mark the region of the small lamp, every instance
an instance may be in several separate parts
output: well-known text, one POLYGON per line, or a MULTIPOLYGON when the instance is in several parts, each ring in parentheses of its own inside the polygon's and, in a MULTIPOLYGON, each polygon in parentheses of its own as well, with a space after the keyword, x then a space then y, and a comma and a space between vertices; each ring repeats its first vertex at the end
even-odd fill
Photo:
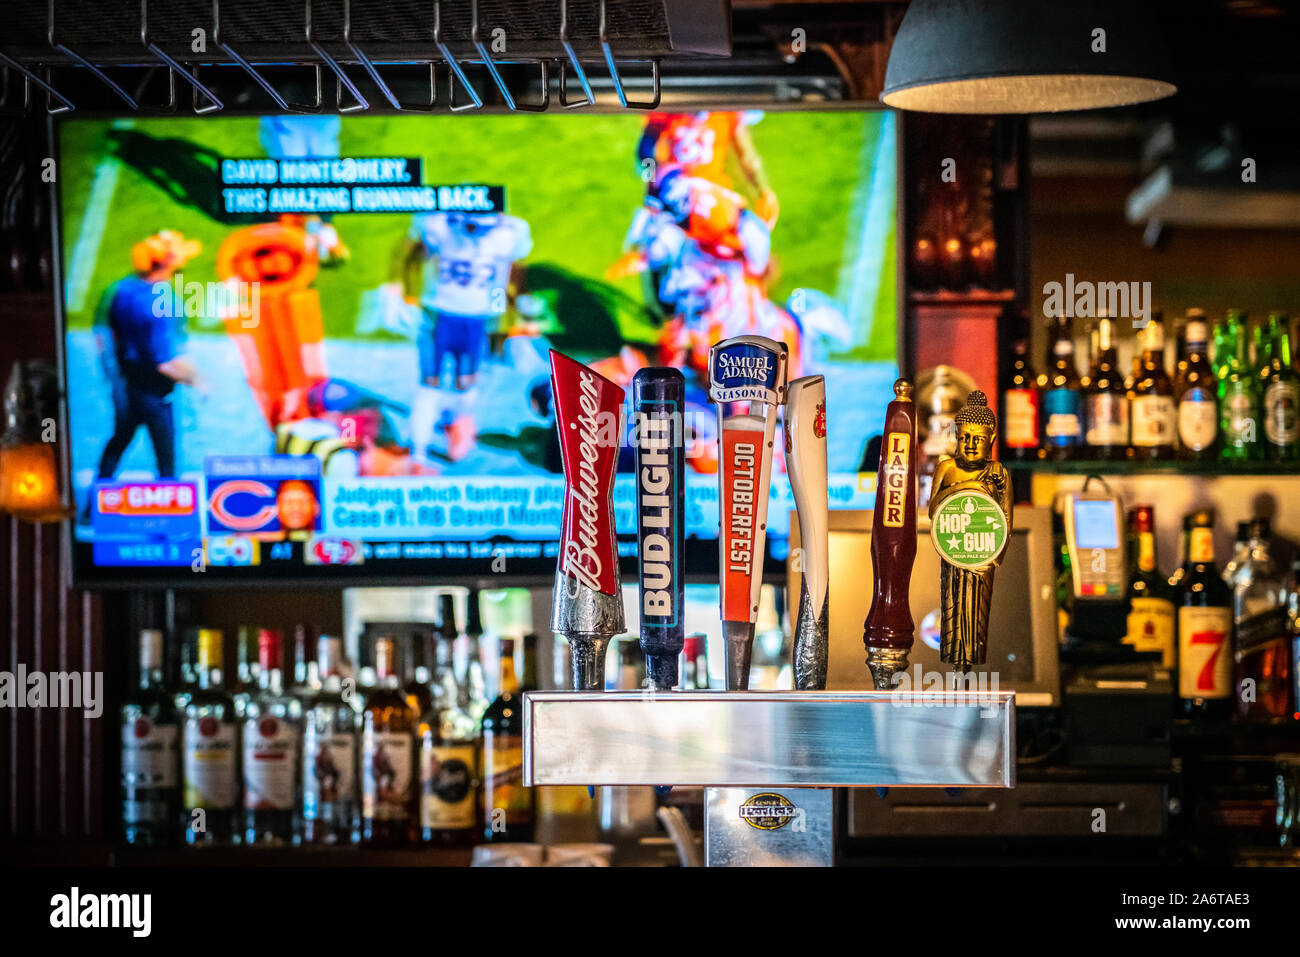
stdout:
POLYGON ((58 522, 68 517, 72 511, 62 502, 59 490, 57 461, 51 436, 46 436, 46 425, 54 421, 58 395, 57 375, 48 361, 34 360, 27 362, 15 362, 4 392, 5 429, 0 438, 0 509, 20 519, 35 523, 58 522))

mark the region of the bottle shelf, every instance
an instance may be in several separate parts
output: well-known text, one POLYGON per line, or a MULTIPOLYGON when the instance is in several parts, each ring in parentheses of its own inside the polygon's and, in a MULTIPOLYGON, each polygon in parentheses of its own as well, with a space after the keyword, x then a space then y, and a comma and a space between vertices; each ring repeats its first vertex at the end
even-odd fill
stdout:
POLYGON ((1035 473, 1069 475, 1117 475, 1178 474, 1213 477, 1256 476, 1300 477, 1300 462, 1259 461, 1251 462, 1210 462, 1206 463, 1171 460, 1079 460, 1060 461, 1044 460, 1020 461, 1007 459, 1002 462, 1009 470, 1035 473))

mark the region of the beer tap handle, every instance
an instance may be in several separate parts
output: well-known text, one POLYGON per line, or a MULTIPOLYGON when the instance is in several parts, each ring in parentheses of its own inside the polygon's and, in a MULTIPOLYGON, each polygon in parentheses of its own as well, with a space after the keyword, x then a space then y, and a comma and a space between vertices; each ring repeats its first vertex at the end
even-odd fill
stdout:
POLYGON ((787 390, 785 412, 786 465, 797 510, 800 535, 800 551, 792 558, 801 576, 794 636, 793 663, 795 688, 799 690, 825 690, 828 656, 828 586, 829 578, 825 377, 817 375, 799 378, 790 382, 787 390))
POLYGON ((720 598, 725 654, 726 689, 746 691, 765 552, 772 451, 778 408, 785 398, 788 356, 786 345, 761 336, 742 336, 720 342, 709 351, 710 397, 718 405, 719 433, 720 526, 719 531, 720 598), (747 412, 730 411, 736 402, 747 404, 747 412))

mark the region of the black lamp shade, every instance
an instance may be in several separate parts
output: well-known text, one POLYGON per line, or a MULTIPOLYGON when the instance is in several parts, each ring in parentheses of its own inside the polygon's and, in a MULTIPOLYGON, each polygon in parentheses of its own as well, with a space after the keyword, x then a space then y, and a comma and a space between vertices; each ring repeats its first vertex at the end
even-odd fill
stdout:
POLYGON ((979 114, 1022 114, 1121 106, 1163 98, 1175 92, 1160 36, 1150 15, 1150 4, 1138 0, 912 0, 891 49, 881 100, 895 108, 928 112, 979 114))

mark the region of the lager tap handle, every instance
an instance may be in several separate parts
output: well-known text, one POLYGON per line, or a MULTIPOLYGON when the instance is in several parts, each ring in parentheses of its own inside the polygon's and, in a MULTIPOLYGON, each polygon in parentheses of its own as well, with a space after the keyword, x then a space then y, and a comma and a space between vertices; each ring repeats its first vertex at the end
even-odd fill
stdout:
POLYGON ((864 626, 864 643, 867 653, 867 663, 877 690, 889 690, 897 672, 906 670, 914 638, 914 626, 909 603, 910 580, 916 553, 917 474, 916 407, 912 399, 913 385, 908 379, 900 378, 894 385, 895 399, 888 404, 879 465, 871 549, 874 577, 873 599, 864 626))
POLYGON ((794 634, 793 664, 795 688, 801 690, 825 690, 828 656, 828 583, 829 579, 826 420, 824 376, 817 375, 794 379, 788 385, 785 410, 786 465, 797 510, 800 535, 800 551, 792 558, 800 575, 799 601, 794 634))

